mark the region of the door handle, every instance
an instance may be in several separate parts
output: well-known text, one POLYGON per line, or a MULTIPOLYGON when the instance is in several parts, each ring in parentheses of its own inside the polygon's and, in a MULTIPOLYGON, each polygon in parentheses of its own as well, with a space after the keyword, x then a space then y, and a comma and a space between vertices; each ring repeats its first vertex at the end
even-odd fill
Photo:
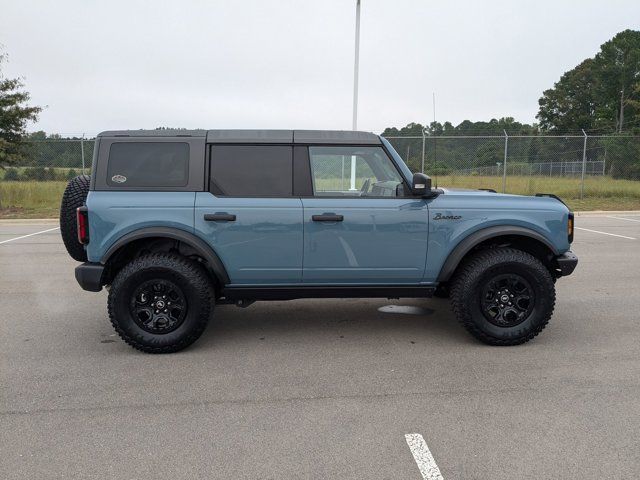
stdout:
POLYGON ((214 214, 204 214, 204 220, 207 221, 235 221, 236 219, 236 215, 232 214, 222 213, 216 213, 214 214))
POLYGON ((312 215, 312 219, 313 221, 322 222, 340 222, 344 220, 344 219, 343 215, 328 214, 325 214, 321 215, 312 215))

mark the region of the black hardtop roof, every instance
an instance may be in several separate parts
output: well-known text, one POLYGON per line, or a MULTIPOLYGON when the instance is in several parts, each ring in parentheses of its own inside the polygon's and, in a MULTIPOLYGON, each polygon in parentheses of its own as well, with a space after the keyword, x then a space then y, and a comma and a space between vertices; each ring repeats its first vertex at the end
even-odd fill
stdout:
POLYGON ((97 135, 101 137, 205 137, 207 143, 289 143, 342 144, 381 144, 379 136, 370 132, 358 131, 318 130, 236 130, 232 129, 202 130, 172 129, 162 130, 132 130, 104 131, 97 135))

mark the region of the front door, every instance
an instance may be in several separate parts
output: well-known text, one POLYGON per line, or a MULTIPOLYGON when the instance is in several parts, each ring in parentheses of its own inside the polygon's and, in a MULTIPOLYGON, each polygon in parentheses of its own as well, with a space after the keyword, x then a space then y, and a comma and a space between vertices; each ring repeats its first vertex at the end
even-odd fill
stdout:
POLYGON ((195 215, 195 232, 207 241, 220 258, 226 269, 232 284, 239 285, 290 284, 300 283, 302 279, 302 254, 303 232, 301 199, 293 197, 292 180, 292 147, 284 145, 213 145, 210 152, 209 181, 209 192, 198 192, 196 196, 195 215))
POLYGON ((309 155, 313 188, 313 198, 302 198, 304 218, 304 246, 303 283, 362 284, 419 284, 423 276, 426 262, 428 233, 428 213, 426 200, 405 195, 402 178, 395 166, 381 147, 367 146, 309 146, 309 155))

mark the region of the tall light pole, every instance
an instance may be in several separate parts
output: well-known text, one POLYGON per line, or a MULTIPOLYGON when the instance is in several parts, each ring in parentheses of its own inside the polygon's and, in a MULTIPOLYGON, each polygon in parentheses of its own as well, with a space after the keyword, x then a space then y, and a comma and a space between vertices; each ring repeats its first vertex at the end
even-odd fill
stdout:
POLYGON ((360 10, 361 0, 357 0, 356 5, 356 15, 355 38, 355 46, 354 69, 354 80, 353 103, 353 113, 352 126, 353 130, 357 130, 357 117, 358 95, 358 85, 359 65, 360 21, 360 10))
MULTIPOLYGON (((353 131, 357 130, 357 117, 358 95, 358 84, 359 62, 359 48, 360 26, 360 8, 361 0, 356 0, 356 15, 355 38, 354 72, 353 110, 352 125, 353 131)), ((351 160, 350 191, 356 191, 356 159, 355 155, 352 155, 351 160)))

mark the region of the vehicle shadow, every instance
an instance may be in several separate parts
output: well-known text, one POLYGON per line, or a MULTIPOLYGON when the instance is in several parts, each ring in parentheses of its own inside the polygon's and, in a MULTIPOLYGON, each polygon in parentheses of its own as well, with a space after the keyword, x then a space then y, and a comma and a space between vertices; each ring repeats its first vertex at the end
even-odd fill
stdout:
POLYGON ((332 338, 343 338, 389 336, 423 342, 427 340, 455 344, 474 342, 457 322, 450 308, 448 300, 435 299, 344 299, 300 300, 276 302, 258 302, 246 308, 239 308, 233 305, 216 305, 213 318, 198 344, 204 347, 229 342, 263 340, 267 338, 274 341, 320 341, 328 336, 332 338))

